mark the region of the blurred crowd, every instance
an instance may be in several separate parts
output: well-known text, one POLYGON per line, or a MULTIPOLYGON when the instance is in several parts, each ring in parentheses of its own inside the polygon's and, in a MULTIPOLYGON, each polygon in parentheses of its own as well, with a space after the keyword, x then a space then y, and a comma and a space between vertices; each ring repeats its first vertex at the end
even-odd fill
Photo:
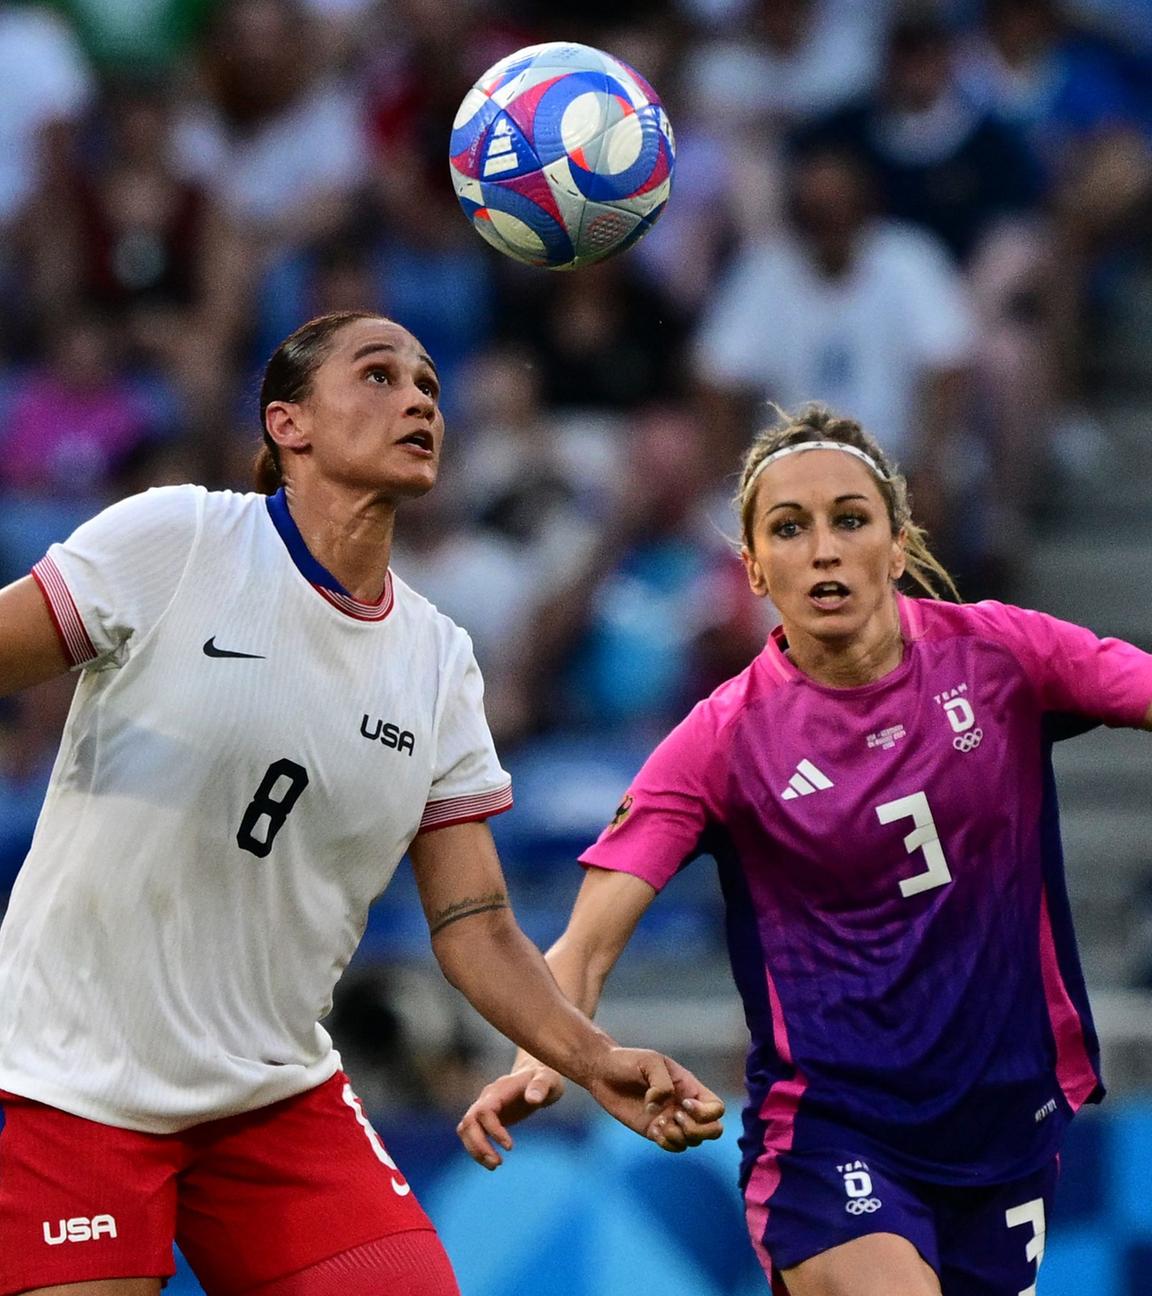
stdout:
MULTIPOLYGON (((609 744, 624 769, 692 703, 758 652, 773 615, 744 588, 729 505, 742 448, 771 410, 817 398, 862 420, 910 474, 917 513, 968 598, 1008 591, 1053 476, 1076 468, 1060 458, 1061 430, 1091 417, 1093 323, 1129 267, 1152 253, 1152 5, 1143 0, 581 0, 562 6, 531 0, 0 0, 0 582, 22 576, 48 545, 108 501, 151 484, 190 480, 246 490, 259 433, 253 405, 262 360, 297 323, 330 308, 369 308, 391 314, 422 338, 443 375, 448 432, 441 486, 400 518, 396 570, 471 632, 486 679, 489 717, 503 753, 553 751, 559 768, 609 744), (532 270, 497 255, 468 227, 448 183, 447 139, 458 102, 487 66, 520 46, 557 38, 599 45, 636 66, 660 91, 677 133, 678 161, 672 199, 655 231, 623 257, 569 275, 532 270)), ((26 846, 67 699, 68 682, 8 703, 0 716, 0 893, 26 846)))

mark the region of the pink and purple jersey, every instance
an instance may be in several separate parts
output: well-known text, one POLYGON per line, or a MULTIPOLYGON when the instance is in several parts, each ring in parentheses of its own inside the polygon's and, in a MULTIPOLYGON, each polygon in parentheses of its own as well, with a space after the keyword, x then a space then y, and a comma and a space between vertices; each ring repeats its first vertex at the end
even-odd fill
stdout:
POLYGON ((1152 701, 1152 655, 1036 612, 989 602, 963 606, 900 597, 905 653, 899 668, 865 687, 831 688, 802 675, 788 660, 779 631, 750 666, 695 707, 645 762, 614 821, 581 862, 638 875, 659 890, 693 857, 710 853, 719 864, 731 960, 751 1036, 744 1135, 745 1177, 762 1151, 820 1147, 845 1125, 879 1145, 915 1176, 944 1183, 1001 1182, 1031 1173, 1052 1157, 1071 1113, 1102 1095, 1097 1045, 1071 926, 1049 754, 1059 727, 1140 726, 1152 701))

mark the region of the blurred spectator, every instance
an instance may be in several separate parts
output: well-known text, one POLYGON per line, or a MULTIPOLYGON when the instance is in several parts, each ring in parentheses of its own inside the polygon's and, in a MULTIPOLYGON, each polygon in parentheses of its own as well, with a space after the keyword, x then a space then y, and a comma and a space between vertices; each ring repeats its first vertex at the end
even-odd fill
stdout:
POLYGON ((130 82, 111 85, 102 103, 102 121, 97 146, 78 154, 43 193, 44 220, 39 221, 35 236, 40 314, 58 317, 79 307, 95 307, 118 323, 131 354, 144 362, 169 366, 182 373, 199 316, 209 213, 201 187, 178 176, 171 166, 172 112, 169 92, 158 83, 130 82))
POLYGON ((869 4, 847 0, 750 0, 731 29, 726 27, 688 51, 684 91, 696 115, 720 119, 728 128, 753 123, 782 127, 830 109, 870 90, 876 76, 887 5, 884 0, 869 4))
POLYGON ((145 69, 156 72, 173 67, 219 0, 133 0, 127 4, 120 0, 56 0, 72 21, 81 39, 96 62, 104 68, 130 70, 138 74, 145 69))
POLYGON ((740 570, 733 547, 711 525, 703 505, 716 474, 715 452, 699 422, 688 412, 661 405, 639 411, 631 432, 615 515, 601 529, 598 542, 575 577, 552 591, 531 637, 532 655, 528 664, 538 705, 551 724, 602 734, 626 732, 651 736, 684 712, 714 675, 715 660, 701 661, 701 645, 712 654, 715 628, 723 621, 729 640, 727 657, 745 665, 763 645, 767 624, 755 625, 730 599, 732 574, 740 570))
POLYGON ((264 356, 301 321, 327 310, 372 308, 405 322, 435 358, 444 388, 443 410, 451 423, 462 414, 460 369, 492 335, 497 325, 496 283, 492 260, 461 219, 459 223, 468 241, 454 239, 437 246, 413 247, 397 237, 374 203, 367 203, 350 228, 273 263, 262 280, 256 312, 256 354, 264 356))
POLYGON ((595 543, 601 518, 608 512, 608 483, 615 484, 620 429, 613 423, 614 445, 605 446, 606 435, 587 419, 567 427, 542 405, 536 369, 521 352, 507 348, 482 353, 471 365, 462 398, 467 414, 449 433, 444 470, 452 485, 410 509, 406 528, 394 551, 394 567, 443 611, 470 631, 485 680, 487 716, 499 743, 518 739, 540 726, 527 685, 527 660, 535 653, 535 627, 542 604, 581 569, 595 543))
POLYGON ((895 23, 889 38, 884 73, 874 94, 810 126, 809 134, 855 152, 865 159, 876 178, 879 200, 886 214, 928 228, 948 246, 959 263, 968 262, 990 232, 1007 218, 1038 215, 1044 195, 1039 165, 1021 130, 974 104, 961 90, 953 73, 953 42, 947 25, 929 13, 918 12, 895 23))
POLYGON ((869 4, 846 0, 739 0, 702 15, 704 34, 685 44, 673 119, 677 133, 680 173, 676 183, 687 191, 684 203, 679 192, 652 247, 640 251, 641 260, 655 257, 668 248, 662 264, 674 292, 698 308, 732 234, 739 238, 756 237, 781 219, 781 143, 787 130, 867 92, 875 80, 889 0, 869 4))
POLYGON ((74 126, 89 104, 95 88, 80 47, 68 27, 45 6, 22 7, 0 0, 0 83, 5 88, 0 100, 0 231, 4 231, 19 216, 38 182, 42 149, 51 127, 74 126))
POLYGON ((979 328, 972 361, 976 398, 972 421, 996 469, 990 488, 997 500, 987 519, 988 545, 1006 555, 1020 551, 1029 514, 1039 492, 1038 466, 1044 461, 1057 395, 1066 387, 1056 369, 1058 351, 1053 346, 1053 238, 1044 205, 1045 187, 1039 162, 1019 127, 972 103, 955 78, 953 42, 949 28, 929 11, 916 10, 899 19, 891 31, 885 71, 875 95, 809 127, 806 136, 848 149, 864 158, 876 178, 879 201, 887 215, 922 226, 940 238, 965 272, 979 328))
POLYGON ((1114 63, 1100 46, 1086 40, 1065 24, 1059 0, 984 0, 981 21, 967 39, 961 64, 962 83, 974 102, 1026 131, 1034 148, 1053 172, 1062 170, 1065 151, 1087 140, 1137 125, 1139 116, 1114 63))
POLYGON ((652 400, 672 398, 684 389, 685 379, 678 357, 685 330, 680 312, 657 285, 641 276, 627 259, 605 261, 550 281, 521 279, 525 291, 507 318, 506 331, 536 352, 545 403, 563 407, 633 409, 652 400))
POLYGON ((26 321, 30 306, 21 280, 29 254, 24 219, 39 184, 67 152, 71 136, 93 96, 94 85, 80 47, 65 23, 45 7, 22 7, 0 0, 0 178, 0 292, 5 300, 5 310, 0 313, 0 350, 26 321))
POLYGON ((209 293, 215 328, 234 336, 242 327, 250 295, 260 270, 276 257, 335 231, 347 223, 355 190, 365 175, 365 146, 357 97, 314 57, 307 14, 296 0, 225 0, 215 14, 202 45, 203 96, 187 103, 174 136, 180 172, 203 186, 222 213, 222 225, 213 231, 212 280, 209 293))
POLYGON ((1146 123, 1108 48, 1079 34, 1065 22, 1058 0, 984 0, 982 23, 969 39, 961 69, 965 87, 974 100, 1025 130, 1047 168, 1054 191, 1051 203, 1054 273, 1049 280, 1054 352, 1065 399, 1087 405, 1084 372, 1089 315, 1105 282, 1097 274, 1103 259, 1126 241, 1146 241, 1147 216, 1152 198, 1152 157, 1146 123))
POLYGON ((460 221, 455 199, 446 178, 446 148, 456 111, 470 86, 497 60, 532 42, 549 38, 508 17, 508 8, 473 0, 387 0, 388 40, 365 43, 366 106, 375 195, 384 217, 401 241, 417 248, 460 240, 468 225, 460 221))
POLYGON ((114 334, 100 316, 76 314, 48 337, 45 361, 14 383, 0 435, 0 483, 10 491, 90 498, 102 496, 114 481, 117 467, 157 431, 157 411, 120 367, 114 352, 114 334))
POLYGON ((156 401, 149 390, 129 378, 115 354, 115 334, 98 315, 77 313, 58 324, 47 337, 45 360, 11 381, 0 417, 0 488, 4 501, 0 514, 0 570, 10 578, 24 574, 47 548, 117 492, 119 477, 164 431, 164 405, 156 401))
POLYGON ((853 156, 817 146, 796 156, 789 182, 789 229, 741 249, 702 320, 695 344, 695 367, 710 402, 712 424, 726 441, 717 451, 732 463, 746 439, 755 401, 768 398, 791 410, 816 396, 877 432, 914 479, 919 512, 937 532, 946 522, 945 489, 955 490, 970 467, 964 460, 963 416, 976 337, 970 301, 944 247, 927 232, 876 217, 869 174, 853 156))

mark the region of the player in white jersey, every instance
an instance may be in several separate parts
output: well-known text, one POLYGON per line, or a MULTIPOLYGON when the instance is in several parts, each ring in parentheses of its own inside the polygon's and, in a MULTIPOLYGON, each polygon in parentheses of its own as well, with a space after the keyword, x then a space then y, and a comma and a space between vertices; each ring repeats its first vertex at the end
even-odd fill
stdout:
POLYGON ((396 507, 434 485, 444 431, 435 365, 405 328, 372 314, 322 316, 297 330, 271 358, 260 397, 266 437, 260 468, 265 494, 214 493, 192 486, 157 489, 114 505, 52 549, 30 576, 0 592, 0 694, 73 668, 82 671, 37 831, 0 934, 0 1296, 32 1291, 90 1296, 154 1296, 171 1273, 176 1239, 211 1296, 447 1296, 458 1289, 434 1230, 360 1108, 320 1020, 364 930, 368 906, 409 850, 437 957, 445 974, 498 1029, 588 1088, 614 1116, 673 1151, 718 1133, 722 1105, 684 1069, 650 1051, 619 1048, 566 1001, 513 918, 486 820, 512 803, 483 715, 482 686, 467 635, 388 571, 396 507), (656 1118, 690 1111, 687 1132, 656 1118))
MULTIPOLYGON (((726 903, 726 938, 750 1033, 741 1179, 752 1243, 777 1296, 1014 1296, 1035 1289, 1063 1133, 1078 1108, 1103 1096, 1098 1053, 1065 890, 1050 750, 1053 739, 1099 724, 1152 728, 1152 654, 1048 616, 990 601, 968 605, 902 595, 895 586, 906 569, 929 591, 949 582, 911 521, 904 483, 859 425, 815 408, 760 435, 745 460, 740 497, 744 561, 753 592, 773 597, 783 623, 750 666, 699 703, 650 755, 600 839, 580 857, 588 870, 566 932, 547 957, 561 985, 584 1011, 594 1011, 608 973, 655 894, 700 853, 715 858, 726 903)), ((513 1072, 488 1086, 460 1125, 472 1154, 488 1159, 508 1144, 505 1125, 559 1094, 557 1076, 522 1053, 513 1072)))

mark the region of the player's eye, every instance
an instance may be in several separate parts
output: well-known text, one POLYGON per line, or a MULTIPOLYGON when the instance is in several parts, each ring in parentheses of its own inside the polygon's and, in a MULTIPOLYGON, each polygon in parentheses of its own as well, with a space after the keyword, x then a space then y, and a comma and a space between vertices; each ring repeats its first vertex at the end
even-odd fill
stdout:
POLYGON ((868 523, 869 519, 866 515, 858 512, 840 514, 836 520, 836 525, 842 529, 851 530, 857 530, 864 526, 868 523))
POLYGON ((373 368, 367 371, 366 377, 369 382, 378 385, 385 385, 391 381, 390 375, 386 370, 378 368, 373 368))
POLYGON ((800 526, 797 520, 792 518, 785 518, 773 524, 771 528, 771 534, 785 539, 794 537, 800 533, 800 526))
POLYGON ((439 393, 439 384, 435 381, 431 379, 423 379, 418 385, 419 389, 427 395, 433 400, 437 400, 439 393))

